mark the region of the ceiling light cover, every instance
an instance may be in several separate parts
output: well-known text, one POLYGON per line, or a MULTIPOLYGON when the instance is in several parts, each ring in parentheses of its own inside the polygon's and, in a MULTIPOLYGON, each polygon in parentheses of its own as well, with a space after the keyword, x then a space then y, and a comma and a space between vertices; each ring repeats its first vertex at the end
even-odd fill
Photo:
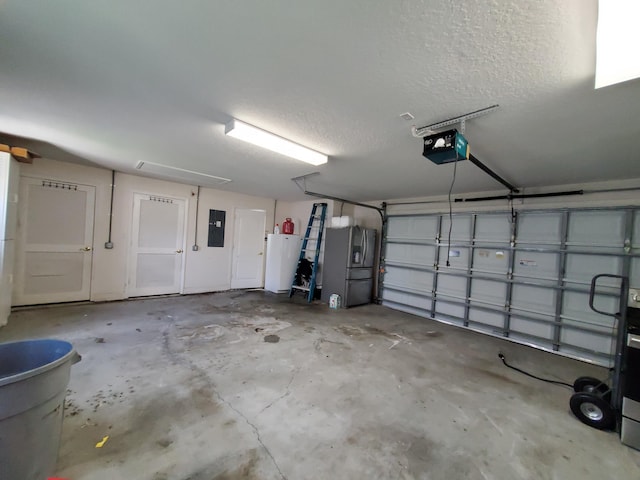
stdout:
POLYGON ((316 166, 324 164, 328 162, 328 156, 293 142, 284 138, 258 128, 235 119, 226 124, 225 133, 230 136, 261 147, 284 155, 316 166))
POLYGON ((640 20, 640 2, 636 0, 600 0, 598 12, 596 64, 595 89, 600 88, 640 77, 640 56, 638 52, 638 24, 640 20))
POLYGON ((147 173, 178 182, 184 182, 192 185, 209 186, 220 186, 233 181, 230 179, 176 167, 145 161, 139 161, 134 168, 147 173))

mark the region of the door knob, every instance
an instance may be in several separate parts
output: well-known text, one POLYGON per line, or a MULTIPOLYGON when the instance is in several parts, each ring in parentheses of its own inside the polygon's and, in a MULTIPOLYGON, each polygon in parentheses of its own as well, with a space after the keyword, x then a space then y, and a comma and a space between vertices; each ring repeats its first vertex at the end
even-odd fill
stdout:
POLYGON ((83 247, 85 248, 81 248, 80 251, 84 251, 87 252, 92 250, 92 248, 90 247, 83 247))
POLYGON ((183 253, 183 250, 182 249, 178 249, 177 251, 176 249, 176 253, 183 253))

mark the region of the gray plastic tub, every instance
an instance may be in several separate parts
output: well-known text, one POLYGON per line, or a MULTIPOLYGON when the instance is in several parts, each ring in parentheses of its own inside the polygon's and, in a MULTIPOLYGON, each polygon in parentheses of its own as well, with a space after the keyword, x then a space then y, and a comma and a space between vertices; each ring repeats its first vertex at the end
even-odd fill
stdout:
POLYGON ((78 362, 80 358, 70 343, 61 340, 43 339, 6 343, 0 344, 0 480, 44 480, 55 473, 63 418, 64 400, 69 379, 71 365, 78 362))

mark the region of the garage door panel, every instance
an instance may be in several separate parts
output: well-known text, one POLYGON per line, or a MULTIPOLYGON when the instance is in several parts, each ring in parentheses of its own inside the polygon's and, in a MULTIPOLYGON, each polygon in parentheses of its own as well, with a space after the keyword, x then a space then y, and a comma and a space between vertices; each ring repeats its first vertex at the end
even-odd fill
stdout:
POLYGON ((418 216, 414 217, 393 217, 389 219, 387 227, 388 237, 398 238, 419 239, 423 239, 436 240, 438 229, 438 218, 434 216, 418 216))
POLYGON ((510 331, 516 333, 525 334, 539 338, 544 339, 552 340, 554 333, 554 326, 548 322, 552 321, 552 318, 548 317, 540 316, 540 321, 532 320, 528 318, 523 318, 515 315, 511 317, 510 326, 510 331))
POLYGON ((432 266, 435 258, 435 246, 401 244, 389 243, 386 249, 386 260, 390 262, 396 262, 405 263, 413 265, 432 266))
MULTIPOLYGON (((640 209, 622 207, 611 209, 579 209, 517 212, 515 225, 511 225, 511 212, 478 212, 474 214, 458 214, 453 217, 451 256, 447 257, 447 243, 449 218, 447 214, 427 214, 397 221, 390 218, 388 238, 401 237, 427 243, 439 237, 440 245, 388 246, 386 258, 392 263, 396 260, 398 269, 388 264, 384 283, 392 282, 410 290, 416 295, 394 295, 395 308, 496 335, 502 335, 514 341, 607 365, 611 359, 610 343, 613 334, 614 318, 592 312, 588 304, 588 292, 593 276, 604 273, 617 275, 628 272, 632 286, 640 286, 640 256, 640 209), (625 241, 631 237, 631 250, 624 251, 625 241), (408 265, 423 265, 423 271, 409 269, 408 265), (439 268, 434 271, 433 262, 437 252, 439 268), (511 232, 515 232, 515 244, 511 245, 511 232), (438 292, 432 299, 434 284, 438 292), (452 266, 444 267, 448 259, 452 266)), ((614 313, 618 308, 619 281, 603 278, 598 284, 597 307, 614 313)), ((383 299, 390 298, 383 287, 383 299)))
POLYGON ((393 217, 388 219, 387 228, 387 236, 390 238, 409 237, 410 226, 412 221, 411 217, 393 217))
MULTIPOLYGON (((613 316, 608 316, 597 313, 589 307, 589 298, 588 294, 575 292, 565 292, 563 297, 562 312, 562 317, 581 322, 586 325, 600 326, 608 328, 612 327, 615 321, 613 316)), ((594 298, 594 306, 602 311, 614 313, 618 311, 619 299, 616 297, 597 295, 594 298)))
POLYGON ((631 237, 631 246, 634 253, 638 253, 640 250, 640 211, 636 211, 633 216, 633 229, 631 237))
POLYGON ((502 332, 503 332, 502 328, 496 327, 489 325, 472 321, 470 321, 469 326, 470 329, 483 333, 496 336, 502 336, 502 332))
POLYGON ((461 300, 464 300, 466 296, 466 278, 450 275, 439 275, 438 279, 437 290, 438 294, 444 294, 455 297, 461 300))
MULTIPOLYGON (((453 218, 451 233, 452 242, 470 242, 471 238, 471 231, 472 219, 471 215, 455 215, 453 218)), ((442 224, 440 237, 442 242, 447 242, 450 222, 448 216, 442 216, 442 224)))
POLYGON ((471 307, 469 311, 469 320, 486 328, 483 329, 495 334, 501 334, 503 330, 506 315, 498 313, 484 311, 476 308, 471 307))
POLYGON ((461 325, 463 324, 464 310, 464 306, 458 304, 450 303, 445 300, 439 300, 436 304, 436 313, 445 316, 447 321, 454 324, 461 325))
POLYGON ((511 332, 508 339, 531 346, 549 351, 554 351, 554 344, 552 340, 548 340, 539 337, 517 332, 511 332))
POLYGON ((495 215, 477 216, 475 228, 475 241, 478 243, 509 243, 511 234, 511 218, 505 214, 500 215, 495 215))
POLYGON ((552 285, 557 283, 558 279, 559 254, 534 252, 524 251, 526 252, 515 252, 514 273, 515 277, 523 279, 532 279, 548 283, 552 285))
POLYGON ((630 286, 636 288, 640 288, 640 258, 631 258, 630 279, 630 286))
POLYGON ((518 243, 528 245, 544 244, 547 245, 559 245, 561 240, 562 213, 524 213, 518 216, 518 243))
POLYGON ((560 353, 582 360, 598 364, 609 368, 613 367, 613 363, 611 355, 606 353, 590 351, 584 348, 565 344, 561 344, 558 350, 560 353))
POLYGON ((392 285, 395 287, 406 287, 410 289, 418 290, 427 292, 431 292, 433 288, 433 275, 422 271, 417 270, 405 269, 391 266, 387 266, 384 278, 384 284, 392 285))
POLYGON ((509 252, 502 249, 489 249, 480 247, 475 249, 473 255, 473 272, 480 274, 483 276, 493 276, 505 279, 508 272, 508 258, 509 252))
MULTIPOLYGON (((623 259, 619 257, 598 255, 572 254, 567 254, 566 265, 565 282, 581 285, 590 285, 592 278, 596 275, 605 273, 608 274, 619 275, 622 273, 623 259)), ((599 287, 612 287, 611 293, 617 293, 620 284, 619 280, 606 278, 603 278, 597 282, 599 287)))
POLYGON ((503 308, 506 302, 507 287, 506 283, 475 279, 473 280, 471 285, 470 300, 471 304, 477 303, 481 305, 484 304, 491 304, 503 308))
POLYGON ((421 317, 425 318, 430 316, 429 312, 430 306, 425 309, 420 308, 411 306, 406 304, 389 301, 383 301, 382 305, 389 308, 421 317))
POLYGON ((383 300, 395 302, 412 307, 420 308, 426 310, 431 310, 431 300, 424 297, 409 294, 401 292, 388 289, 385 289, 383 293, 383 300))
POLYGON ((447 255, 449 255, 449 262, 452 269, 464 270, 465 272, 468 268, 469 258, 469 249, 465 247, 451 247, 450 251, 445 247, 440 248, 438 264, 441 266, 445 266, 447 261, 447 255))
POLYGON ((570 328, 563 328, 561 336, 561 344, 571 347, 575 347, 577 346, 585 350, 590 350, 601 353, 606 355, 610 354, 614 351, 615 346, 610 336, 593 333, 570 328))
POLYGON ((556 291, 546 288, 521 285, 514 285, 512 293, 511 304, 512 309, 526 311, 534 314, 539 313, 555 314, 555 305, 556 291))
POLYGON ((576 245, 610 247, 622 247, 624 240, 626 217, 624 211, 617 211, 608 210, 604 211, 589 211, 583 212, 577 211, 571 212, 569 219, 568 235, 567 240, 567 245, 576 245))

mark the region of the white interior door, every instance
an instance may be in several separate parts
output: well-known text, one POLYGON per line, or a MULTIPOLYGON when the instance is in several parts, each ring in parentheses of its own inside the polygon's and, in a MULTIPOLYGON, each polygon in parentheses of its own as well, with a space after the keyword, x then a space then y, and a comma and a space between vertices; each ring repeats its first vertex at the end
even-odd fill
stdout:
POLYGON ((184 259, 185 213, 185 200, 142 194, 134 194, 132 237, 128 289, 128 296, 140 296, 170 294, 181 292, 184 259))
POLYGON ((266 210, 238 209, 235 212, 235 220, 232 271, 231 288, 261 288, 263 284, 265 238, 266 210))
POLYGON ((13 305, 22 305, 89 300, 92 258, 95 194, 95 187, 61 182, 22 177, 20 183, 19 222, 17 234, 15 280, 13 305))

